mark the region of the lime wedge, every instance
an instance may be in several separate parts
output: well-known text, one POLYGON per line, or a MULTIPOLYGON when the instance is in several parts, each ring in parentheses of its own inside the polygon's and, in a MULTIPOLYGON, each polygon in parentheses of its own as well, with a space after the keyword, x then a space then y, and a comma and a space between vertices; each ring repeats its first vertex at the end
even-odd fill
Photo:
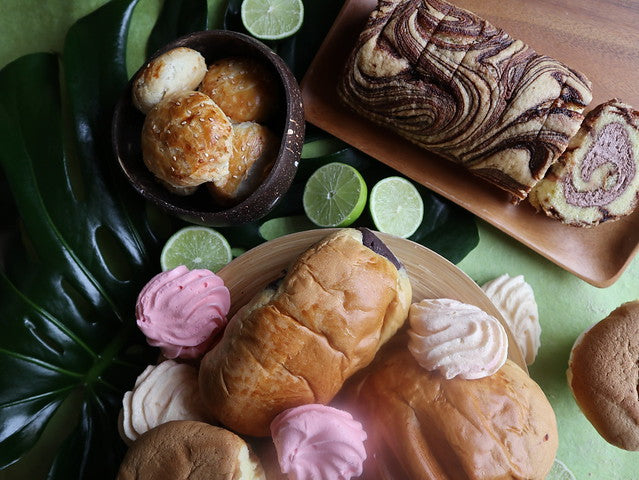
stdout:
POLYGON ((301 215, 296 215, 298 216, 280 217, 271 219, 263 223, 259 228, 259 234, 266 240, 270 240, 289 234, 311 229, 315 228, 315 224, 310 221, 307 216, 301 215))
POLYGON ((188 269, 207 269, 215 273, 232 260, 232 255, 230 246, 226 239, 217 231, 206 227, 193 226, 184 228, 172 235, 163 248, 160 259, 161 267, 163 271, 169 270, 184 264, 188 269))
POLYGON ((257 38, 265 40, 278 40, 291 36, 299 30, 302 24, 304 17, 304 10, 302 0, 244 0, 241 6, 241 18, 244 26, 250 34, 257 38))
POLYGON ((575 480, 574 474, 568 469, 564 463, 556 459, 553 464, 552 468, 546 477, 546 480, 575 480))
POLYGON ((395 235, 404 238, 410 237, 415 232, 422 222, 424 211, 423 200, 414 185, 409 181, 401 177, 394 176, 380 180, 371 191, 369 206, 371 216, 376 227, 379 231, 395 235))
POLYGON ((311 175, 306 184, 303 195, 303 206, 306 214, 313 223, 322 227, 343 227, 352 224, 361 214, 366 204, 367 192, 366 184, 360 173, 354 168, 346 164, 335 162, 320 167, 311 175))

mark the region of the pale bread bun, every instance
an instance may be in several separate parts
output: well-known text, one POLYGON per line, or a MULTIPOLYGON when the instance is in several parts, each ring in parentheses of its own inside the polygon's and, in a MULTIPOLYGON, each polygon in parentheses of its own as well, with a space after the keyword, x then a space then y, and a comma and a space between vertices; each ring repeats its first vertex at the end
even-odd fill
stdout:
POLYGON ((210 65, 198 89, 214 100, 232 121, 237 123, 250 121, 257 122, 266 122, 271 118, 277 107, 280 92, 274 76, 265 66, 255 59, 244 57, 230 57, 218 60, 210 65))
POLYGON ((364 478, 369 479, 484 479, 520 478, 542 480, 552 467, 558 445, 558 434, 554 412, 539 386, 509 359, 495 375, 473 380, 455 378, 448 380, 436 372, 428 372, 420 367, 407 349, 405 341, 393 343, 393 348, 386 350, 367 376, 348 392, 347 406, 362 419, 370 440, 367 444, 368 457, 364 478))
POLYGON ((290 268, 280 285, 259 294, 231 319, 219 344, 205 356, 201 363, 199 379, 201 395, 212 416, 234 431, 252 436, 268 436, 271 422, 276 415, 289 408, 310 403, 329 403, 347 378, 370 363, 378 350, 406 320, 412 292, 405 269, 398 270, 390 260, 363 245, 361 232, 351 229, 343 229, 326 237, 303 253, 290 268))
POLYGON ((136 440, 128 451, 120 467, 117 480, 174 480, 178 479, 201 480, 265 480, 265 475, 261 465, 242 439, 230 431, 201 422, 187 421, 172 421, 153 428, 136 440))
POLYGON ((193 187, 209 181, 222 185, 227 181, 229 170, 229 163, 232 153, 233 131, 230 121, 218 106, 209 97, 199 92, 189 91, 178 93, 166 98, 150 111, 145 120, 142 131, 142 148, 143 160, 148 169, 163 183, 173 187, 193 187))
POLYGON ((577 403, 585 415, 605 440, 620 448, 639 452, 639 301, 625 303, 617 308, 606 318, 593 326, 579 337, 572 348, 569 362, 568 381, 577 403))
POLYGON ((272 166, 278 151, 278 138, 265 126, 252 122, 244 122, 233 125, 233 152, 229 164, 229 176, 225 184, 219 186, 212 182, 205 184, 213 197, 219 204, 226 205, 237 203, 251 194, 267 176, 272 166))
POLYGON ((166 97, 179 92, 189 90, 195 90, 205 76, 207 69, 204 57, 198 52, 190 48, 180 47, 171 50, 159 56, 150 62, 138 75, 133 81, 132 88, 132 102, 141 112, 146 113, 166 97))

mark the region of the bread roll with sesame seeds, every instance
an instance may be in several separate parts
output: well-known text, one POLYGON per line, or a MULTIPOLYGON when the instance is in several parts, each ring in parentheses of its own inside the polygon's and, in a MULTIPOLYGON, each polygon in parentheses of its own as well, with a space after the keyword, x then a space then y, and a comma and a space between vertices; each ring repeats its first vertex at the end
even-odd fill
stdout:
POLYGON ((195 90, 205 76, 207 69, 204 57, 198 52, 192 49, 184 47, 180 47, 171 50, 159 56, 153 60, 137 75, 132 84, 132 100, 134 105, 145 114, 166 97, 181 91, 195 90))
POLYGON ((195 187, 206 182, 211 182, 220 186, 226 183, 229 173, 229 163, 233 149, 233 129, 230 121, 217 104, 202 92, 187 91, 177 93, 165 99, 148 112, 142 131, 142 148, 143 160, 148 169, 164 184, 171 189, 182 189, 186 187, 195 187))
POLYGON ((222 205, 234 204, 244 199, 254 191, 269 173, 275 159, 278 149, 278 138, 266 127, 253 122, 245 122, 233 125, 233 153, 230 160, 228 181, 221 187, 212 182, 206 184, 209 191, 215 200, 222 205))
POLYGON ((255 122, 266 122, 271 118, 276 109, 278 100, 280 98, 279 89, 273 73, 257 60, 245 57, 229 57, 212 62, 198 89, 213 99, 233 122, 238 123, 250 121, 255 122))

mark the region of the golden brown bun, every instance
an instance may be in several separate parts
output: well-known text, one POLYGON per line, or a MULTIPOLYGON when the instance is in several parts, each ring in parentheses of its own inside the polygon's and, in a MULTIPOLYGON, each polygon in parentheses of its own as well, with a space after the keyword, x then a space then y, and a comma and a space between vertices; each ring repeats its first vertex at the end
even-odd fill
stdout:
POLYGON ((327 237, 303 253, 291 267, 278 288, 265 291, 240 310, 230 321, 219 344, 205 356, 201 363, 199 379, 202 397, 213 417, 228 427, 240 433, 257 436, 267 436, 272 419, 285 409, 309 403, 328 403, 349 376, 369 364, 380 347, 405 322, 411 298, 410 283, 404 270, 398 271, 390 261, 362 245, 362 234, 357 230, 343 229, 327 237))
POLYGON ((574 344, 569 361, 568 380, 576 401, 585 415, 605 440, 618 447, 628 450, 639 452, 639 301, 625 303, 617 308, 607 317, 585 332, 574 344))
POLYGON ((218 186, 212 182, 205 184, 213 197, 218 203, 225 205, 237 203, 251 194, 267 176, 272 166, 278 151, 278 138, 266 127, 253 122, 244 122, 233 125, 233 152, 229 164, 229 176, 225 184, 218 186))
POLYGON ((193 187, 209 181, 224 185, 227 180, 232 149, 233 133, 231 123, 219 107, 207 96, 199 92, 178 92, 161 102, 148 113, 143 126, 142 135, 142 150, 144 163, 150 171, 164 183, 174 187, 193 187))
POLYGON ((120 467, 117 480, 174 480, 178 479, 203 480, 265 480, 264 472, 258 460, 253 456, 244 440, 227 430, 204 423, 191 421, 174 421, 160 425, 142 435, 129 449, 120 467))
POLYGON ((539 386, 509 359, 495 375, 475 380, 453 379, 447 380, 436 372, 429 372, 419 367, 404 343, 385 352, 370 374, 360 383, 351 398, 353 407, 360 410, 369 439, 367 446, 369 457, 365 469, 367 479, 456 479, 508 479, 512 478, 543 479, 552 467, 558 444, 558 434, 554 412, 539 386))
POLYGON ((179 92, 189 90, 195 90, 205 76, 207 70, 204 57, 198 52, 189 48, 181 47, 171 50, 159 56, 150 62, 137 76, 133 81, 132 90, 132 101, 139 110, 146 113, 166 97, 179 92))
POLYGON ((254 59, 243 57, 229 57, 217 61, 210 65, 199 88, 199 90, 213 99, 233 122, 266 122, 272 116, 277 107, 279 92, 278 86, 272 73, 264 66, 254 59))

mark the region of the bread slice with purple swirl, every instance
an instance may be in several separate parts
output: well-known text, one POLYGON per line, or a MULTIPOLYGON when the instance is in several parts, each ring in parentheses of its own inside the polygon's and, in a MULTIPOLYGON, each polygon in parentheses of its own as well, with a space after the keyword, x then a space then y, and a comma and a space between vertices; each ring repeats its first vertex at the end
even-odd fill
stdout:
POLYGON ((523 199, 564 151, 583 119, 582 111, 592 100, 590 83, 584 75, 547 56, 540 55, 527 45, 472 13, 440 0, 381 0, 371 15, 350 56, 338 87, 339 94, 351 108, 375 122, 387 127, 420 146, 448 159, 462 164, 472 172, 512 194, 515 201, 523 199))
POLYGON ((545 179, 538 183, 530 193, 529 201, 538 210, 567 224, 590 227, 606 221, 615 220, 632 212, 639 201, 639 112, 616 98, 596 107, 586 117, 578 133, 574 136, 565 152, 549 171, 545 179))

